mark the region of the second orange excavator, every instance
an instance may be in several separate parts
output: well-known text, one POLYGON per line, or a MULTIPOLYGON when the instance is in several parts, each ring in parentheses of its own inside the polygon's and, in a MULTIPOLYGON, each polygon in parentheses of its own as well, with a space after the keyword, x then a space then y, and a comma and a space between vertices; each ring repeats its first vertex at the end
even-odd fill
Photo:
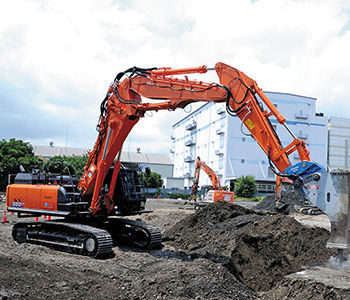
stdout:
POLYGON ((235 202, 234 201, 234 193, 231 191, 227 191, 223 190, 221 186, 220 181, 213 169, 208 166, 205 162, 201 161, 199 155, 196 159, 195 169, 195 173, 190 200, 196 201, 197 199, 200 170, 203 169, 207 174, 211 180, 212 188, 208 191, 204 197, 204 202, 212 202, 223 201, 231 203, 235 202))

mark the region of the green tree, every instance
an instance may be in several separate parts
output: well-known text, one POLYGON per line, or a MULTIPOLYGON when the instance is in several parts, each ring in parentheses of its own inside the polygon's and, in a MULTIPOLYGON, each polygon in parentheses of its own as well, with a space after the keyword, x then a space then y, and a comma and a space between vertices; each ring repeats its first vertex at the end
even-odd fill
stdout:
POLYGON ((3 138, 0 142, 0 190, 4 191, 8 183, 8 174, 16 174, 20 172, 19 166, 22 165, 28 172, 31 171, 32 167, 39 166, 43 164, 42 160, 35 156, 34 156, 32 147, 29 142, 24 142, 21 140, 17 140, 13 138, 7 141, 3 138))
POLYGON ((150 172, 150 174, 148 174, 145 172, 141 174, 143 175, 142 176, 146 187, 153 188, 162 188, 163 184, 163 180, 161 179, 161 175, 155 172, 150 172))
POLYGON ((256 184, 254 176, 249 175, 247 176, 243 176, 237 179, 236 184, 235 182, 235 187, 234 191, 236 196, 241 197, 251 198, 256 192, 257 190, 256 184))
POLYGON ((74 156, 56 156, 52 157, 45 163, 45 167, 46 171, 50 171, 52 173, 59 173, 68 174, 67 166, 69 169, 70 175, 74 177, 80 178, 84 172, 84 168, 87 162, 88 156, 89 155, 76 156, 72 155, 74 156))

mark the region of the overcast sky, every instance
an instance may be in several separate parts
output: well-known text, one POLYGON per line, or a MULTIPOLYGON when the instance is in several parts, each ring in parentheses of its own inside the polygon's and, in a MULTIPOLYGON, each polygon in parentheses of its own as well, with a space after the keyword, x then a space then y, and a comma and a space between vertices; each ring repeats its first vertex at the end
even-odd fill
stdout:
MULTIPOLYGON (((212 68, 218 60, 238 68, 257 81, 261 88, 268 91, 292 93, 317 98, 316 110, 329 116, 350 117, 350 0, 307 0, 303 1, 281 0, 229 0, 225 1, 163 0, 86 0, 82 1, 66 0, 0 0, 0 138, 16 138, 28 141, 35 145, 48 145, 50 140, 57 146, 65 146, 68 131, 68 146, 75 147, 92 148, 97 135, 95 129, 99 114, 99 106, 116 74, 132 66, 145 67, 190 67, 204 64, 212 68)), ((171 126, 187 114, 179 110, 174 112, 159 112, 141 119, 129 136, 124 149, 134 151, 139 146, 143 151, 169 153, 171 126)), ((215 81, 215 73, 208 76, 198 75, 198 80, 215 81)))

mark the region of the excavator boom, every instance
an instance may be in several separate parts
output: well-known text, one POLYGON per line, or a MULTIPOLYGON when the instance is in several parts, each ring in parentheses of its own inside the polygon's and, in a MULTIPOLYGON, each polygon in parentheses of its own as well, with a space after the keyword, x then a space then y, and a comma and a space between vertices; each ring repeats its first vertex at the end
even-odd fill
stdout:
MULTIPOLYGON (((147 111, 172 110, 186 107, 189 103, 200 102, 215 102, 220 103, 225 102, 227 110, 230 114, 235 114, 239 117, 263 150, 268 156, 271 165, 275 166, 281 173, 291 166, 288 156, 296 150, 299 154, 302 160, 310 161, 309 154, 304 141, 292 136, 292 141, 288 146, 283 147, 269 120, 270 116, 275 116, 280 123, 286 126, 284 118, 254 81, 240 71, 222 63, 216 63, 215 70, 219 78, 219 83, 206 83, 201 81, 189 80, 186 75, 184 79, 173 76, 196 73, 204 73, 209 69, 205 66, 182 69, 160 68, 145 69, 133 68, 119 74, 111 85, 101 106, 101 114, 98 126, 99 135, 93 150, 89 155, 89 159, 79 185, 84 195, 92 194, 91 211, 95 214, 99 209, 99 205, 104 202, 101 198, 101 189, 106 175, 116 156, 121 150, 122 145, 132 128, 147 111), (156 103, 143 103, 140 96, 160 100, 156 103), (265 105, 266 110, 258 99, 257 94, 265 105), (124 75, 129 75, 124 80, 120 81, 124 75)), ((112 210, 113 203, 108 204, 108 210, 112 210)), ((109 195, 114 193, 110 188, 109 195)), ((118 167, 114 171, 118 173, 118 167)))
MULTIPOLYGON (((326 168, 311 160, 304 141, 295 137, 288 127, 285 119, 260 88, 255 81, 237 69, 220 62, 213 69, 203 66, 182 69, 158 68, 143 69, 134 67, 118 74, 110 86, 100 108, 100 115, 97 127, 98 136, 93 149, 90 154, 77 188, 68 194, 65 187, 74 186, 70 182, 63 184, 53 192, 47 183, 44 187, 32 183, 42 180, 36 174, 24 179, 24 185, 9 185, 7 195, 7 206, 9 210, 26 212, 35 209, 38 214, 49 212, 53 215, 77 215, 81 218, 105 218, 114 214, 138 214, 143 207, 140 200, 137 209, 127 196, 116 195, 115 191, 122 190, 131 180, 135 182, 134 187, 138 187, 136 172, 127 173, 119 159, 123 144, 131 130, 147 111, 172 110, 185 107, 191 103, 200 102, 226 103, 227 114, 238 116, 251 135, 268 157, 270 168, 279 176, 292 180, 295 188, 305 195, 311 203, 325 212, 331 220, 332 228, 330 245, 337 248, 350 246, 350 232, 348 216, 349 199, 344 196, 349 188, 344 188, 340 193, 339 186, 345 185, 350 174, 340 173, 329 173, 326 168), (15 194, 29 200, 40 187, 42 198, 48 193, 56 193, 52 205, 40 199, 33 200, 32 207, 13 207, 28 204, 18 203, 15 194), (276 119, 287 130, 291 138, 290 144, 283 146, 270 121, 271 117, 276 119), (201 74, 211 70, 216 70, 219 81, 212 83, 188 79, 187 74, 201 74), (288 157, 297 150, 301 161, 293 166, 288 157), (143 102, 142 97, 158 100, 155 102, 143 102), (28 189, 29 184, 34 185, 28 189), (124 174, 122 179, 120 173, 124 174)), ((158 233, 136 224, 125 224, 129 231, 123 232, 124 236, 134 235, 136 240, 140 231, 145 233, 147 243, 154 245, 159 241, 158 233)), ((18 229, 19 239, 23 239, 23 232, 30 227, 34 236, 39 230, 36 225, 26 226, 18 229)), ((92 228, 79 228, 74 227, 78 235, 88 236, 92 228)), ((85 252, 93 242, 84 238, 83 243, 87 242, 87 246, 80 245, 85 252)), ((60 226, 64 236, 71 228, 60 226)), ((90 254, 99 253, 97 245, 90 254)), ((218 180, 213 177, 214 186, 219 186, 218 180)), ((57 185, 57 180, 53 178, 50 182, 57 185)), ((139 195, 141 192, 134 190, 133 195, 139 195)), ((63 244, 69 243, 72 239, 68 238, 63 244)), ((94 240, 98 243, 98 232, 94 240)), ((47 232, 52 232, 51 228, 46 228, 47 232)))

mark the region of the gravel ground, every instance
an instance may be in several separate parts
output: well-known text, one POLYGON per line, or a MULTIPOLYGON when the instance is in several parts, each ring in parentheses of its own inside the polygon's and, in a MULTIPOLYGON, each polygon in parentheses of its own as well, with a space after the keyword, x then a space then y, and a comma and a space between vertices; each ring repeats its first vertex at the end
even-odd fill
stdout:
MULTIPOLYGON (((8 214, 9 223, 0 224, 0 299, 96 299, 103 297, 107 299, 262 299, 286 299, 286 295, 293 292, 294 299, 308 298, 314 290, 302 284, 303 280, 282 276, 293 272, 300 271, 301 267, 289 268, 283 273, 284 267, 278 270, 279 277, 274 276, 276 267, 272 265, 265 269, 263 257, 269 252, 282 249, 284 254, 290 255, 286 247, 289 243, 282 244, 283 237, 288 240, 293 239, 295 234, 301 240, 308 228, 294 222, 296 231, 284 228, 292 226, 290 221, 284 221, 285 216, 252 212, 238 208, 203 208, 198 212, 188 209, 183 209, 184 201, 150 200, 147 205, 147 209, 155 209, 154 212, 136 217, 148 223, 155 224, 161 228, 166 238, 161 249, 143 251, 127 247, 117 247, 113 249, 115 255, 111 259, 99 260, 55 251, 41 246, 25 244, 18 245, 13 242, 11 236, 11 225, 18 220, 16 215, 8 214), (249 278, 260 271, 260 273, 272 274, 273 282, 257 277, 249 278), (279 248, 262 249, 273 241, 284 245, 279 248), (189 228, 189 222, 195 218, 202 227, 202 231, 194 225, 189 228), (174 238, 171 233, 179 233, 179 228, 188 229, 180 235, 180 239, 174 238), (180 240, 186 236, 187 241, 192 240, 191 245, 180 240), (242 232, 234 238, 231 234, 236 231, 242 232), (246 222, 251 218, 257 218, 253 223, 246 222), (202 240, 202 246, 198 247, 198 240, 202 240), (232 263, 237 257, 239 264, 232 263), (272 230, 269 235, 267 227, 272 230), (211 230, 212 223, 215 228, 211 230)), ((309 249, 314 249, 310 244, 322 245, 328 231, 314 231, 308 235, 312 240, 296 249, 298 256, 308 253, 300 265, 307 265, 315 254, 309 249)), ((333 288, 331 292, 335 295, 334 299, 346 299, 350 294, 346 288, 340 289, 333 288), (344 298, 336 298, 342 294, 344 298)), ((318 298, 330 291, 326 282, 318 283, 318 298)), ((321 262, 329 256, 327 250, 319 249, 322 255, 321 262)), ((272 262, 271 254, 267 259, 272 262)), ((294 260, 289 257, 289 262, 294 260)))

